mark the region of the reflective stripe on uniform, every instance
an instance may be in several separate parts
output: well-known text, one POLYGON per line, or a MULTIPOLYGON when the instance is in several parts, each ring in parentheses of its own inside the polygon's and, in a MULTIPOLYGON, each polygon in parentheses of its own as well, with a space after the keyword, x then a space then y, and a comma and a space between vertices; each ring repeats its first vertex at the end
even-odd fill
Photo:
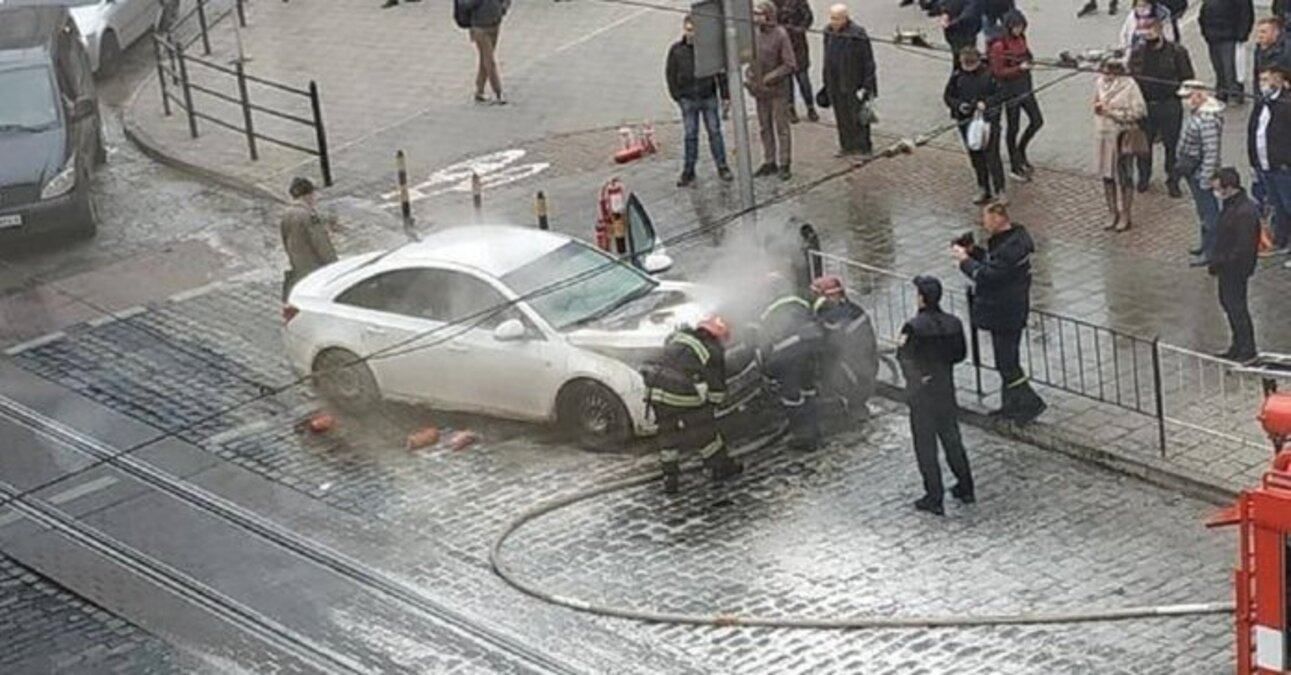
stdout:
POLYGON ((802 338, 798 335, 793 335, 772 345, 772 353, 777 352, 793 346, 802 341, 802 338))
POLYGON ((702 365, 706 366, 710 359, 710 353, 706 346, 698 339, 693 336, 686 333, 677 332, 671 336, 670 341, 678 342, 687 346, 694 352, 702 365))
POLYGON ((804 397, 814 397, 818 395, 817 389, 807 389, 805 388, 800 391, 804 397))
POLYGON ((699 450, 699 453, 702 458, 707 459, 713 456, 724 447, 724 441, 720 433, 715 435, 714 439, 699 450))
POLYGON ((810 311, 811 305, 801 298, 794 296, 786 296, 777 300, 767 307, 761 315, 759 320, 765 322, 773 312, 782 307, 794 304, 798 304, 810 311))
POLYGON ((697 394, 676 394, 658 388, 650 390, 650 401, 674 407, 689 408, 704 406, 705 398, 697 394))
POLYGON ((813 312, 818 313, 822 305, 823 305, 829 300, 823 296, 816 299, 812 306, 813 312))
POLYGON ((660 449, 659 453, 661 462, 665 464, 678 462, 680 458, 679 452, 675 449, 667 448, 669 449, 660 449))
POLYGON ((787 407, 799 407, 805 404, 805 399, 803 396, 799 396, 794 399, 783 398, 782 396, 780 400, 781 404, 787 407))
POLYGON ((725 402, 726 398, 726 391, 709 391, 706 396, 707 401, 715 405, 719 405, 725 402))
POLYGON ((851 367, 845 361, 839 362, 839 364, 844 374, 853 385, 854 386, 859 386, 859 378, 851 367))
POLYGON ((848 324, 845 332, 850 334, 854 332, 864 325, 868 323, 869 319, 868 315, 862 315, 848 324))
POLYGON ((1022 377, 1015 381, 1006 385, 1006 388, 1012 388, 1020 386, 1026 384, 1030 379, 1028 375, 1023 375, 1022 377))

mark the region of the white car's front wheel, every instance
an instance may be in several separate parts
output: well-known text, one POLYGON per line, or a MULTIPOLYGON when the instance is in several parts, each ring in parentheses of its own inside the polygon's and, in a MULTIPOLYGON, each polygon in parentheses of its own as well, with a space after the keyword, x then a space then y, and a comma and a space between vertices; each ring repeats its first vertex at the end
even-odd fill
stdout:
POLYGON ((354 353, 344 349, 332 348, 323 351, 315 358, 312 369, 315 385, 320 394, 337 407, 348 412, 361 412, 376 406, 381 400, 380 390, 375 377, 369 367, 354 353))
POLYGON ((578 380, 565 385, 559 394, 557 408, 559 426, 570 438, 586 449, 596 451, 617 450, 631 438, 632 424, 627 408, 616 393, 600 383, 589 380, 578 380))

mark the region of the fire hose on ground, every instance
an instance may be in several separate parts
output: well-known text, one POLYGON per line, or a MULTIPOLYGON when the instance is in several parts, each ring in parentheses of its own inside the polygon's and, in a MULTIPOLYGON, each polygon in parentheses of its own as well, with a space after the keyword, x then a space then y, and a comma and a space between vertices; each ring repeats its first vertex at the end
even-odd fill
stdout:
MULTIPOLYGON (((590 602, 544 589, 538 583, 525 580, 508 567, 503 559, 502 550, 508 539, 526 524, 543 516, 604 495, 643 486, 660 480, 661 472, 653 470, 595 486, 530 507, 510 521, 496 538, 490 550, 489 561, 494 573, 512 587, 541 601, 585 613, 648 623, 718 627, 754 627, 796 629, 841 630, 940 628, 966 628, 995 626, 1094 623, 1205 615, 1234 614, 1234 602, 1217 602, 1096 608, 1081 608, 1043 612, 1024 612, 1011 614, 813 617, 686 613, 662 611, 590 602)), ((770 447, 784 435, 784 428, 742 450, 731 454, 735 457, 750 455, 770 447)), ((683 468, 683 473, 692 473, 701 468, 697 462, 683 468)))

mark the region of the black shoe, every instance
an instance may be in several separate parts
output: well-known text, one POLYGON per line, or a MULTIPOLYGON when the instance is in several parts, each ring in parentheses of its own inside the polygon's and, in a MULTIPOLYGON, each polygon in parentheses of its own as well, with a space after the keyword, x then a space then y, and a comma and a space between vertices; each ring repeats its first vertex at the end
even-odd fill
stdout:
POLYGON ((398 5, 400 1, 396 0, 386 0, 381 6, 382 9, 390 8, 398 5))
POLYGON ((941 503, 936 502, 926 496, 914 502, 914 506, 917 510, 940 516, 944 516, 944 509, 941 503))
POLYGON ((1077 13, 1077 18, 1081 18, 1096 13, 1098 10, 1097 3, 1092 0, 1090 0, 1077 13))
POLYGON ((817 122, 821 119, 815 107, 809 106, 807 110, 807 119, 811 122, 817 122))
POLYGON ((1234 354, 1230 358, 1230 360, 1239 364, 1245 365, 1254 361, 1258 358, 1258 352, 1239 352, 1234 354))
POLYGON ((780 166, 778 174, 781 181, 787 181, 791 179, 791 173, 789 165, 785 164, 787 165, 780 166))
POLYGON ((1010 173, 1014 180, 1021 182, 1029 182, 1031 178, 1029 173, 1025 169, 1024 167, 1019 166, 1012 169, 1010 173))
POLYGON ((1226 350, 1221 352, 1210 354, 1215 358, 1222 360, 1229 360, 1233 359, 1233 355, 1234 353, 1232 347, 1226 350))
POLYGON ((663 490, 665 494, 677 494, 679 491, 679 475, 675 474, 665 474, 663 478, 663 490))
POLYGON ((726 166, 722 166, 717 169, 719 178, 723 181, 727 182, 731 182, 734 178, 734 177, 730 169, 726 166))
POLYGON ((975 503, 975 493, 971 490, 965 490, 958 484, 951 488, 951 493, 954 498, 965 504, 971 504, 975 503))
POLYGON ((679 178, 676 184, 677 187, 682 188, 687 187, 693 184, 696 176, 691 172, 683 172, 679 178))
POLYGON ((1111 0, 1109 4, 1109 8, 1108 13, 1110 15, 1116 15, 1118 8, 1118 0, 1111 0))
POLYGON ((1190 248, 1188 252, 1193 256, 1197 256, 1201 255, 1203 251, 1202 247, 1199 246, 1194 248, 1190 248))
POLYGON ((1203 267, 1207 267, 1211 264, 1209 260, 1203 257, 1197 257, 1189 262, 1189 266, 1198 268, 1203 267))
POLYGON ((815 440, 803 439, 794 439, 789 442, 788 447, 792 450, 799 452, 808 453, 816 451, 819 447, 819 442, 815 440))
POLYGON ((899 7, 905 7, 914 4, 915 0, 901 0, 899 4, 899 7))
POLYGON ((986 205, 992 201, 992 196, 990 192, 986 191, 980 192, 978 197, 973 200, 973 204, 981 206, 982 205, 986 205))
POLYGON ((1020 426, 1024 426, 1031 423, 1047 409, 1047 404, 1042 400, 1037 398, 1036 402, 1031 408, 1021 411, 1015 412, 1011 418, 1014 423, 1020 426))
POLYGON ((741 475, 744 469, 744 465, 740 462, 726 457, 725 461, 720 462, 711 469, 711 476, 713 480, 718 481, 726 480, 741 475))
POLYGON ((1182 192, 1177 182, 1169 182, 1167 185, 1167 190, 1169 197, 1177 199, 1183 196, 1182 192))
POLYGON ((788 112, 788 119, 791 124, 798 124, 800 120, 795 108, 791 107, 788 112))
POLYGON ((754 173, 754 177, 765 177, 775 175, 778 170, 778 166, 774 163, 767 162, 760 166, 754 173))
POLYGON ((1149 189, 1149 180, 1142 180, 1137 183, 1136 187, 1137 193, 1146 193, 1149 189))

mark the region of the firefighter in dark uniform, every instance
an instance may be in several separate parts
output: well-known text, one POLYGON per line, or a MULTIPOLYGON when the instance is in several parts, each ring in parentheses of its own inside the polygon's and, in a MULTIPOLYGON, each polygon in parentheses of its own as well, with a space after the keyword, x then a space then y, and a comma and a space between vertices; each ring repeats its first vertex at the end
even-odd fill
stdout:
MULTIPOLYGON (((793 293, 785 293, 769 304, 759 317, 758 332, 758 357, 765 374, 772 382, 789 426, 791 448, 803 451, 815 450, 819 446, 821 435, 817 403, 817 375, 824 334, 813 313, 810 303, 793 293)), ((772 284, 783 285, 778 279, 772 279, 772 284)))
POLYGON ((824 333, 824 345, 821 361, 820 384, 824 395, 837 398, 845 415, 855 414, 865 417, 869 415, 865 403, 873 392, 877 371, 877 346, 869 318, 863 308, 848 298, 841 279, 834 275, 826 275, 813 280, 811 288, 816 297, 812 310, 824 333))
POLYGON ((678 492, 681 452, 697 451, 715 481, 741 474, 744 466, 730 457, 715 420, 715 409, 724 403, 726 394, 725 347, 730 338, 730 330, 720 317, 708 317, 692 328, 681 328, 668 337, 661 354, 643 367, 642 372, 647 388, 647 402, 658 423, 658 441, 665 493, 678 492))
POLYGON ((945 453, 947 462, 958 483, 951 490, 954 497, 967 504, 975 501, 973 478, 958 426, 953 367, 966 358, 966 348, 963 325, 958 318, 942 311, 939 306, 943 287, 935 277, 921 276, 914 280, 918 296, 918 314, 902 326, 897 355, 905 380, 915 454, 926 494, 914 503, 918 510, 943 516, 943 485, 938 453, 938 440, 945 453))

